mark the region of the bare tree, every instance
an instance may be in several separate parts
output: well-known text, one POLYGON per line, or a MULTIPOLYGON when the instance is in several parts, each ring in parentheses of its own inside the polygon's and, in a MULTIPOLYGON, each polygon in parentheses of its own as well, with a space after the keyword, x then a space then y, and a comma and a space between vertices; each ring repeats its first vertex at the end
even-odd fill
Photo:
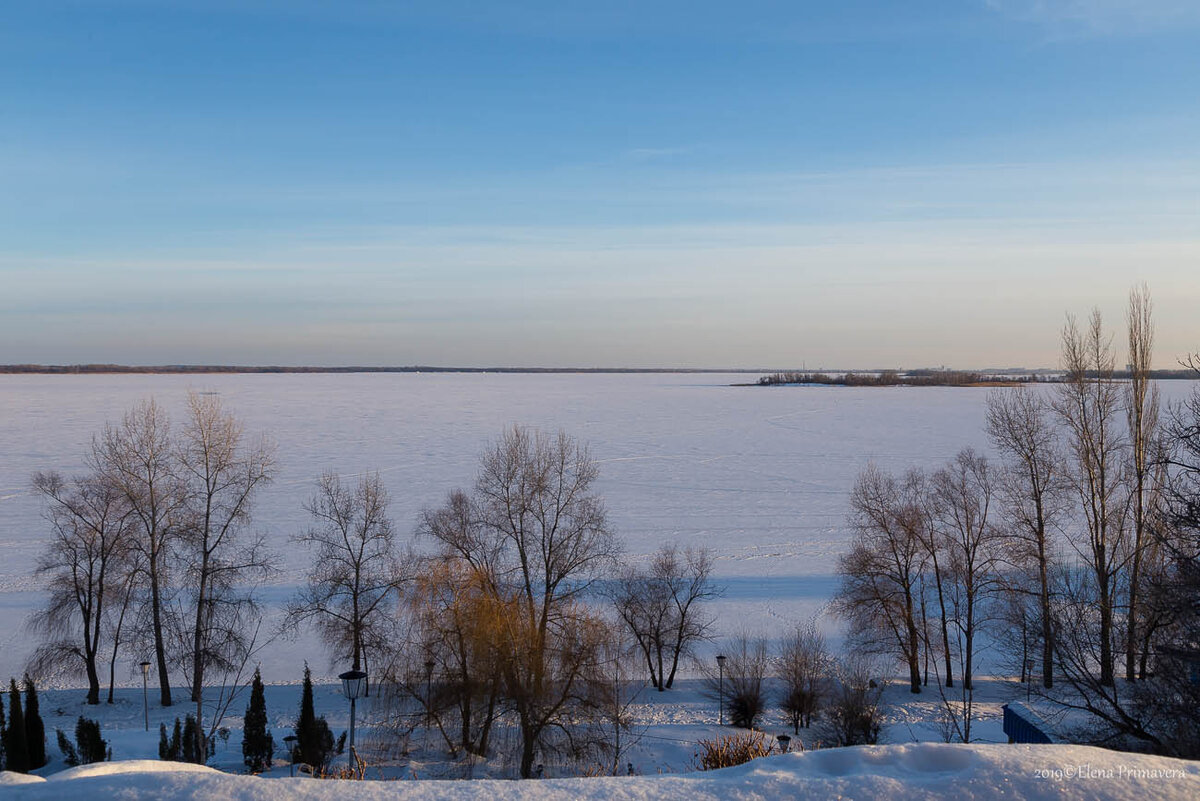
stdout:
POLYGON ((513 426, 483 455, 472 501, 469 526, 428 526, 428 533, 487 580, 488 593, 514 612, 505 618, 502 673, 507 701, 516 718, 521 737, 520 776, 531 777, 535 755, 554 731, 570 738, 570 718, 590 706, 586 679, 602 657, 605 623, 579 601, 598 576, 611 568, 619 547, 608 525, 602 501, 592 488, 599 471, 587 450, 561 431, 557 436, 513 426))
POLYGON ((730 638, 721 646, 725 664, 714 670, 710 661, 701 662, 700 669, 705 677, 704 687, 709 696, 723 703, 732 725, 743 728, 753 728, 755 723, 766 708, 764 682, 771 672, 772 663, 766 639, 743 631, 730 638))
POLYGON ((852 746, 878 743, 883 731, 883 718, 881 702, 884 685, 873 678, 875 673, 874 666, 868 659, 859 654, 847 656, 838 663, 830 700, 821 724, 822 739, 836 746, 852 746))
POLYGON ((609 773, 614 776, 619 775, 622 764, 628 753, 641 739, 644 729, 635 723, 635 706, 646 686, 646 681, 633 678, 638 655, 619 626, 614 625, 603 648, 595 679, 598 686, 594 689, 600 700, 599 713, 596 717, 597 739, 601 756, 607 755, 609 773))
POLYGON ((990 392, 987 401, 987 431, 992 443, 1008 459, 1007 469, 1000 472, 998 484, 1003 516, 1007 523, 1003 530, 1010 547, 1011 560, 1018 568, 1030 571, 1035 578, 1039 614, 1042 684, 1045 689, 1053 688, 1054 636, 1051 602, 1051 571, 1055 552, 1054 533, 1065 510, 1065 469, 1056 442, 1056 430, 1050 418, 1051 409, 1043 396, 1025 387, 990 392))
MULTIPOLYGON (((32 486, 45 499, 45 515, 53 534, 38 564, 37 573, 47 581, 48 605, 33 618, 33 626, 52 638, 37 649, 31 668, 35 676, 53 666, 81 669, 88 681, 87 704, 98 705, 100 692, 99 663, 114 601, 119 611, 123 579, 128 574, 130 554, 129 509, 121 492, 100 477, 90 476, 67 481, 57 473, 35 473, 32 486)), ((115 654, 117 644, 108 644, 115 654)))
POLYGON ((702 611, 701 602, 720 596, 720 591, 711 579, 712 557, 707 549, 686 549, 681 560, 678 548, 673 544, 664 544, 654 555, 648 570, 629 568, 614 585, 613 599, 618 615, 633 636, 649 670, 651 684, 660 692, 672 687, 681 657, 690 653, 695 644, 706 639, 713 620, 702 611))
MULTIPOLYGON (((512 611, 489 592, 487 577, 460 560, 449 555, 427 561, 418 575, 407 600, 415 621, 415 639, 420 645, 419 653, 397 664, 390 677, 436 721, 452 752, 461 749, 471 755, 486 756, 492 727, 499 714, 502 689, 501 667, 505 619, 512 611), (447 726, 443 719, 448 711, 457 716, 457 726, 447 726), (437 676, 436 692, 430 692, 433 673, 437 676)), ((428 524, 441 527, 452 523, 446 514, 428 524)))
POLYGON ((817 628, 815 620, 811 619, 792 630, 784 640, 776 662, 777 672, 783 686, 781 706, 797 735, 801 726, 807 728, 811 727, 813 717, 827 692, 833 665, 823 636, 817 628))
POLYGON ((145 573, 143 555, 134 548, 126 552, 126 561, 118 584, 114 587, 117 591, 112 600, 116 610, 108 627, 111 644, 108 669, 108 689, 106 703, 114 704, 116 666, 118 655, 126 633, 126 621, 132 611, 136 613, 141 589, 138 582, 145 573))
POLYGON ((195 705, 201 747, 205 747, 204 684, 210 670, 223 676, 240 673, 252 647, 261 613, 254 596, 255 585, 273 572, 263 535, 246 532, 256 493, 271 480, 273 448, 263 439, 247 447, 241 423, 231 414, 225 411, 217 395, 189 392, 186 418, 178 433, 176 464, 182 501, 177 511, 180 606, 173 617, 181 627, 177 634, 185 669, 191 680, 191 700, 195 705))
MULTIPOLYGON (((997 654, 997 666, 1002 670, 1018 676, 1021 684, 1034 681, 1035 654, 1044 653, 1043 630, 1039 593, 1035 585, 1036 576, 1024 570, 1001 570, 999 577, 999 583, 994 601, 990 606, 989 625, 992 643, 997 654)), ((1044 686, 1044 670, 1039 679, 1044 686)))
POLYGON ((1126 504, 1122 494, 1123 439, 1116 423, 1121 409, 1121 390, 1113 378, 1114 358, 1099 310, 1094 310, 1085 331, 1081 331, 1074 318, 1069 316, 1062 337, 1062 364, 1066 374, 1053 407, 1066 429, 1072 467, 1071 476, 1082 507, 1086 536, 1078 549, 1090 568, 1096 585, 1095 609, 1099 619, 1096 640, 1101 685, 1112 686, 1114 679, 1114 617, 1118 575, 1122 568, 1126 534, 1126 504))
POLYGON ((931 480, 933 504, 939 534, 949 561, 952 593, 953 623, 961 643, 960 651, 963 689, 973 690, 974 651, 984 600, 996 584, 998 551, 996 531, 988 521, 993 495, 992 483, 986 459, 968 448, 961 451, 950 464, 936 472, 931 480))
POLYGON ((245 528, 249 521, 255 494, 272 479, 273 448, 264 440, 245 448, 242 425, 232 414, 226 412, 215 395, 189 392, 187 419, 179 434, 178 462, 184 502, 181 506, 181 549, 190 600, 190 643, 191 701, 200 703, 207 666, 229 667, 244 653, 248 636, 247 625, 257 608, 249 589, 272 570, 262 536, 247 536, 245 528))
POLYGON ((1056 615, 1060 632, 1057 643, 1056 658, 1060 675, 1071 688, 1071 692, 1045 696, 1063 708, 1086 712, 1095 730, 1094 741, 1101 744, 1118 745, 1131 738, 1161 753, 1164 743, 1154 722, 1141 714, 1132 702, 1132 695, 1126 693, 1126 684, 1114 682, 1112 675, 1105 675, 1101 661, 1105 652, 1103 647, 1105 632, 1102 626, 1103 618, 1096 614, 1099 595, 1091 565, 1081 565, 1078 569, 1066 568, 1060 571, 1060 588, 1057 593, 1056 615))
POLYGON ((899 494, 895 479, 871 464, 858 478, 851 495, 852 522, 856 533, 849 552, 840 557, 838 569, 841 585, 833 601, 833 609, 851 624, 852 629, 875 642, 887 645, 908 666, 910 689, 913 694, 921 692, 921 655, 922 633, 917 624, 922 575, 926 561, 926 547, 911 526, 903 525, 897 513, 900 508, 899 494))
POLYGON ((351 659, 352 669, 363 670, 368 663, 368 655, 383 651, 402 587, 408 577, 398 554, 394 529, 387 511, 389 496, 377 472, 362 476, 355 486, 348 486, 333 472, 321 476, 316 493, 305 506, 316 525, 294 540, 315 549, 314 562, 308 574, 306 586, 287 605, 287 628, 291 628, 313 619, 336 653, 337 657, 351 659))
MULTIPOLYGON (((1136 683, 1101 686, 1090 670, 1096 648, 1085 642, 1071 653, 1078 692, 1059 703, 1084 709, 1101 725, 1096 736, 1104 742, 1185 758, 1200 757, 1200 687, 1195 678, 1200 659, 1200 391, 1193 391, 1190 397, 1172 409, 1164 429, 1168 469, 1152 479, 1162 492, 1162 502, 1152 504, 1146 522, 1148 539, 1142 563, 1140 639, 1149 655, 1147 672, 1136 683)), ((1077 592, 1083 603, 1072 603, 1071 612, 1089 624, 1087 592, 1077 592)))
POLYGON ((895 509, 895 521, 897 528, 922 544, 926 561, 919 582, 922 639, 926 642, 925 654, 926 668, 925 684, 928 684, 928 659, 933 646, 928 630, 926 587, 931 579, 939 611, 938 619, 946 687, 954 687, 954 673, 950 634, 950 616, 948 606, 949 558, 945 551, 945 544, 937 526, 933 490, 925 473, 914 468, 907 471, 900 486, 895 509))
MULTIPOLYGON (((1153 626, 1143 626, 1145 651, 1153 651, 1152 671, 1134 687, 1134 705, 1142 719, 1157 721, 1162 753, 1192 759, 1200 758, 1200 683, 1195 679, 1200 665, 1200 389, 1193 389, 1189 397, 1172 408, 1164 426, 1165 460, 1170 466, 1162 482, 1162 501, 1148 526, 1157 558, 1149 562, 1157 568, 1147 575, 1145 608, 1153 610, 1153 626)), ((1200 353, 1190 357, 1190 365, 1200 378, 1200 353)))
POLYGON ((124 415, 121 425, 107 425, 101 435, 94 440, 90 462, 93 472, 120 492, 129 508, 136 533, 133 544, 142 554, 141 564, 148 591, 146 616, 151 630, 160 690, 160 702, 164 707, 172 704, 164 611, 170 599, 169 557, 176 533, 174 522, 181 500, 167 415, 152 398, 140 403, 124 415))
POLYGON ((975 709, 972 689, 964 683, 956 692, 951 688, 939 687, 941 706, 938 710, 937 724, 943 739, 947 743, 955 741, 965 743, 971 743, 975 709))
POLYGON ((1157 385, 1150 378, 1154 345, 1153 306, 1147 285, 1131 289, 1126 316, 1128 339, 1128 365, 1130 377, 1126 393, 1126 409, 1129 432, 1129 452, 1131 465, 1132 525, 1131 557, 1129 570, 1125 654, 1125 676, 1130 682, 1137 677, 1136 664, 1141 636, 1140 627, 1146 614, 1139 596, 1143 581, 1143 561, 1150 539, 1148 532, 1148 520, 1154 512, 1158 491, 1154 477, 1159 474, 1154 469, 1158 423, 1159 401, 1157 385))

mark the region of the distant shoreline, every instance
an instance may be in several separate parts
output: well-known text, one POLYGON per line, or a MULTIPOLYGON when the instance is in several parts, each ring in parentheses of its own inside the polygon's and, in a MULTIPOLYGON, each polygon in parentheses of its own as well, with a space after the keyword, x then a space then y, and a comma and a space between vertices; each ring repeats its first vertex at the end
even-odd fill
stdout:
POLYGON ((765 373, 779 372, 774 368, 673 368, 573 367, 453 367, 417 365, 413 366, 276 366, 202 365, 166 365, 144 366, 107 364, 59 365, 12 364, 0 366, 0 374, 37 374, 41 375, 78 374, 220 374, 320 373, 503 373, 530 374, 694 374, 765 373))
MULTIPOLYGON (((754 383, 736 384, 732 386, 786 386, 909 387, 981 387, 990 388, 1032 384, 1036 385, 1060 383, 1065 380, 1060 372, 1043 370, 1015 372, 935 370, 922 369, 905 372, 897 371, 849 371, 842 373, 785 371, 762 376, 754 383)), ((1151 380, 1197 380, 1200 376, 1193 369, 1149 370, 1151 380)), ((1110 377, 1116 380, 1129 380, 1129 371, 1114 371, 1110 377)), ((1096 374, 1089 372, 1087 377, 1095 379, 1096 374)))
MULTIPOLYGON (((731 384, 736 387, 757 386, 847 385, 852 386, 1006 386, 1018 383, 1052 383, 1058 380, 1059 371, 1046 368, 1008 368, 971 371, 937 370, 925 368, 906 371, 886 368, 871 370, 781 370, 777 368, 595 367, 432 366, 428 365, 398 366, 289 366, 267 365, 152 365, 84 364, 76 365, 0 364, 0 375, 96 375, 129 374, 196 375, 223 374, 343 374, 366 373, 572 374, 760 374, 756 382, 731 384)), ((1200 378, 1194 371, 1185 369, 1163 370, 1151 370, 1150 378, 1162 380, 1200 378)), ((1129 377, 1126 371, 1116 371, 1113 376, 1118 379, 1129 377)))

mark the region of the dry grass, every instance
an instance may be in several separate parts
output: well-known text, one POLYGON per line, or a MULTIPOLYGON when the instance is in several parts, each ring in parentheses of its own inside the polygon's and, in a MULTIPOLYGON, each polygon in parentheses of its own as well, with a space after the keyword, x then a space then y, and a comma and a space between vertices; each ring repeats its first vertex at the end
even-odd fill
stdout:
POLYGON ((772 750, 772 743, 765 733, 759 732, 751 732, 730 735, 712 740, 699 740, 700 751, 695 754, 695 761, 699 770, 713 770, 743 764, 757 758, 770 754, 772 750))

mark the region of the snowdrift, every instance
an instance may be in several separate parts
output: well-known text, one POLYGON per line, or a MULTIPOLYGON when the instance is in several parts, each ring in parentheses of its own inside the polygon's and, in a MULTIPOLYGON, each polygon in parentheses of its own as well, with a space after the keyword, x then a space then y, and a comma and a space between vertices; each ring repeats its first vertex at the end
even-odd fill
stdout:
POLYGON ((723 771, 664 776, 526 781, 432 781, 352 782, 237 776, 202 767, 150 761, 128 761, 81 767, 24 783, 15 783, 13 774, 0 774, 0 794, 6 799, 105 798, 138 799, 172 798, 211 801, 330 799, 502 799, 538 801, 545 799, 714 799, 885 799, 889 801, 945 798, 949 792, 958 801, 990 801, 997 799, 1085 799, 1192 801, 1200 796, 1200 763, 1115 752, 1084 746, 1034 745, 950 745, 920 744, 835 749, 773 756, 723 771))

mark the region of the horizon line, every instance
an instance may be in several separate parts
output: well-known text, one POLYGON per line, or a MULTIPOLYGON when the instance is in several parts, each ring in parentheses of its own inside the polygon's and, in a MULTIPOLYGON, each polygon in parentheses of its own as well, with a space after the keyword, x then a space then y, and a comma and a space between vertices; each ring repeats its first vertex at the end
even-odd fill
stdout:
POLYGON ((412 365, 403 366, 369 365, 328 366, 314 365, 242 365, 196 364, 132 365, 109 363, 55 364, 15 363, 0 365, 0 374, 93 374, 152 373, 175 374, 204 373, 372 373, 454 372, 465 373, 629 373, 633 374, 674 373, 820 373, 825 372, 844 373, 909 372, 913 371, 972 372, 995 374, 1016 372, 1037 373, 1057 372, 1057 368, 1039 367, 961 368, 933 367, 906 368, 900 367, 845 368, 829 367, 721 367, 537 366, 458 366, 412 365))

